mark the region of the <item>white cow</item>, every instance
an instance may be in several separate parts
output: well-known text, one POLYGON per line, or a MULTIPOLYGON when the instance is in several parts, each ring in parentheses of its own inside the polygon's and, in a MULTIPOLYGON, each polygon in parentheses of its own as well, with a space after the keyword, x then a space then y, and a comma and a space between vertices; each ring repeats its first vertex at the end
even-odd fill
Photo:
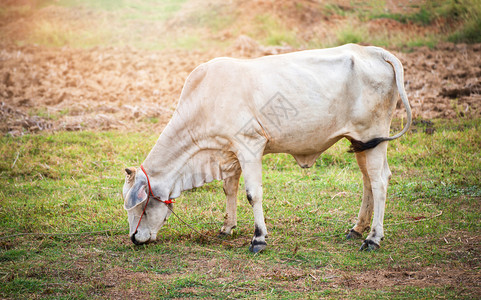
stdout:
POLYGON ((302 168, 311 167, 320 154, 343 137, 349 140, 363 176, 363 198, 356 225, 350 231, 347 238, 360 237, 367 228, 374 213, 371 229, 360 250, 376 250, 383 238, 383 220, 388 182, 391 176, 386 157, 387 141, 398 138, 406 132, 411 123, 411 111, 403 83, 403 67, 395 56, 383 49, 350 44, 339 47, 320 50, 311 50, 251 59, 217 58, 199 66, 187 77, 176 111, 143 164, 143 169, 128 168, 123 190, 124 206, 128 213, 131 240, 137 245, 154 240, 173 206, 169 200, 178 197, 182 191, 201 186, 213 180, 224 180, 224 189, 227 199, 225 221, 220 233, 229 234, 237 224, 236 215, 237 194, 240 175, 244 173, 247 198, 253 209, 255 225, 254 236, 249 250, 256 253, 265 249, 267 233, 262 206, 262 155, 269 153, 290 153, 302 168), (389 137, 390 125, 399 92, 407 113, 407 124, 398 135, 389 137))

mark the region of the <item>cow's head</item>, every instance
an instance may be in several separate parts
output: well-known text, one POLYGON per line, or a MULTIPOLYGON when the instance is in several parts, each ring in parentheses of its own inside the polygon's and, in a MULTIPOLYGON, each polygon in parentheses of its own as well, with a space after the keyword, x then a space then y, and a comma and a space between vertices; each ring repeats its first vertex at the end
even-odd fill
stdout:
POLYGON ((151 241, 155 241, 158 232, 163 225, 166 219, 170 216, 171 212, 168 206, 173 204, 168 204, 152 199, 148 202, 148 190, 147 179, 144 173, 134 168, 125 169, 126 174, 125 181, 123 188, 124 207, 127 211, 128 215, 129 229, 129 235, 133 243, 137 245, 151 241), (143 216, 141 215, 145 208, 143 216), (138 223, 141 218, 140 224, 138 223))

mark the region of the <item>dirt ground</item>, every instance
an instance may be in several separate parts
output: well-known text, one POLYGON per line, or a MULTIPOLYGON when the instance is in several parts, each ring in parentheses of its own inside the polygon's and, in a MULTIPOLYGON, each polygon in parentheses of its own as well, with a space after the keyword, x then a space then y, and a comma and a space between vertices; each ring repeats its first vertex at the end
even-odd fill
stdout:
MULTIPOLYGON (((219 257, 209 258, 190 257, 184 260, 187 273, 215 274, 212 279, 218 283, 224 284, 234 281, 236 276, 246 276, 255 281, 262 280, 272 280, 272 287, 279 287, 286 288, 291 292, 305 292, 310 290, 309 286, 317 287, 321 286, 325 289, 343 288, 352 290, 373 289, 382 289, 391 290, 407 286, 422 287, 457 288, 461 294, 468 293, 481 296, 480 275, 476 270, 476 266, 459 263, 455 266, 451 264, 438 264, 428 267, 419 267, 414 260, 411 267, 399 267, 393 259, 391 266, 381 270, 370 270, 361 272, 324 268, 303 268, 298 265, 282 264, 274 266, 259 265, 258 262, 219 257), (239 270, 235 275, 230 274, 225 270, 239 270)), ((139 299, 149 296, 138 289, 126 290, 122 283, 131 281, 147 285, 156 280, 168 281, 176 277, 177 273, 167 274, 136 272, 119 267, 115 267, 90 278, 83 278, 78 271, 73 271, 67 275, 81 281, 86 280, 96 281, 97 286, 106 288, 104 296, 111 298, 126 298, 139 299)), ((456 239, 463 236, 463 240, 458 251, 462 253, 476 252, 475 248, 479 243, 479 238, 467 237, 461 232, 456 232, 456 239)), ((162 263, 163 268, 175 268, 177 261, 160 256, 150 263, 154 265, 162 263)), ((201 292, 199 287, 186 287, 181 292, 192 293, 201 292)), ((128 244, 130 242, 124 239, 114 238, 110 243, 128 244)), ((82 270, 85 266, 77 263, 75 270, 82 270)), ((94 243, 107 242, 102 238, 98 237, 94 243)), ((225 292, 233 292, 239 287, 233 286, 225 292)), ((202 241, 196 247, 203 248, 202 241)))
MULTIPOLYGON (((124 48, 97 48, 89 49, 51 48, 33 45, 17 46, 10 44, 0 45, 0 133, 14 136, 42 131, 75 130, 161 130, 169 120, 175 108, 184 82, 189 73, 199 64, 217 56, 254 57, 297 50, 288 46, 280 47, 263 47, 246 36, 240 36, 232 46, 225 50, 194 51, 178 50, 147 51, 124 48)), ((415 118, 429 119, 438 118, 481 117, 481 44, 470 45, 460 44, 442 44, 435 49, 419 48, 409 53, 394 52, 405 65, 405 84, 415 118)), ((401 117, 406 113, 400 104, 395 116, 401 117)))

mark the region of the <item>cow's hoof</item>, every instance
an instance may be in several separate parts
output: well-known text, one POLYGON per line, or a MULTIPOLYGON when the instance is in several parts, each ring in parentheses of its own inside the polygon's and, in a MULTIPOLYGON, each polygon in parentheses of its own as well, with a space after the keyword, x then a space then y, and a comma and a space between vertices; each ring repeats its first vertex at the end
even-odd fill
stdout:
POLYGON ((347 233, 346 239, 357 239, 362 238, 362 234, 352 229, 351 229, 348 234, 347 233))
POLYGON ((254 253, 258 253, 266 249, 267 244, 266 242, 254 241, 253 241, 250 246, 249 249, 250 252, 254 253))
POLYGON ((368 251, 366 252, 374 251, 380 248, 380 246, 376 243, 371 240, 365 240, 361 246, 359 250, 360 251, 368 251))
POLYGON ((222 227, 219 232, 219 236, 223 234, 227 236, 231 236, 233 234, 234 230, 236 227, 236 225, 230 226, 225 226, 226 225, 222 226, 222 227))

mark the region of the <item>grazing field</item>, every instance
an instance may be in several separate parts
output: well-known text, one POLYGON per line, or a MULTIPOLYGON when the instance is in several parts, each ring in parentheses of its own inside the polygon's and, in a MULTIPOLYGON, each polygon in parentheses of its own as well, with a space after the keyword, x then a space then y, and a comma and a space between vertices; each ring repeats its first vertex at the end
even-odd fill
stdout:
POLYGON ((429 126, 435 129, 433 134, 425 133, 425 124, 419 124, 416 132, 390 143, 388 155, 393 177, 389 190, 385 221, 386 237, 379 251, 369 253, 357 251, 362 241, 345 241, 345 234, 356 218, 362 192, 361 176, 353 155, 347 153, 348 143, 341 141, 322 155, 312 169, 300 169, 292 157, 285 155, 269 155, 264 158, 264 205, 269 235, 267 251, 254 256, 247 250, 253 230, 252 212, 243 191, 239 192, 239 224, 233 236, 222 241, 205 237, 216 237, 223 221, 225 199, 219 181, 182 194, 175 205, 176 213, 199 232, 193 231, 172 215, 161 231, 157 242, 139 247, 132 244, 128 237, 128 226, 120 195, 123 167, 140 164, 156 140, 157 133, 83 132, 30 135, 16 138, 1 137, 0 224, 2 230, 0 259, 1 297, 57 297, 100 298, 147 297, 278 298, 364 298, 368 296, 379 298, 473 298, 481 296, 480 252, 480 213, 481 187, 479 182, 481 159, 479 152, 481 123, 477 120, 468 122, 437 122, 429 126), (33 235, 9 236, 22 231, 33 235))
MULTIPOLYGON (((127 299, 164 298, 335 299, 472 299, 481 298, 481 154, 481 34, 481 3, 477 0, 368 0, 285 1, 161 0, 87 0, 0 0, 0 298, 13 299, 127 299), (347 153, 349 143, 343 139, 323 154, 311 169, 300 169, 290 155, 265 155, 263 168, 264 208, 269 237, 267 251, 254 255, 247 250, 254 230, 253 217, 241 180, 238 205, 238 225, 232 237, 217 238, 224 219, 225 198, 220 181, 184 193, 176 201, 175 212, 160 231, 157 242, 135 247, 128 238, 128 224, 121 194, 125 167, 140 166, 174 111, 185 78, 199 64, 220 55, 247 58, 307 49, 335 46, 350 42, 385 47, 399 57, 405 68, 405 87, 413 109, 414 125, 405 136, 388 144, 388 159, 393 175, 387 195, 384 241, 377 252, 358 252, 362 240, 345 240, 345 235, 355 222, 362 197, 362 179, 353 154, 347 153)), ((391 132, 400 132, 406 113, 401 104, 396 110, 391 132)))

